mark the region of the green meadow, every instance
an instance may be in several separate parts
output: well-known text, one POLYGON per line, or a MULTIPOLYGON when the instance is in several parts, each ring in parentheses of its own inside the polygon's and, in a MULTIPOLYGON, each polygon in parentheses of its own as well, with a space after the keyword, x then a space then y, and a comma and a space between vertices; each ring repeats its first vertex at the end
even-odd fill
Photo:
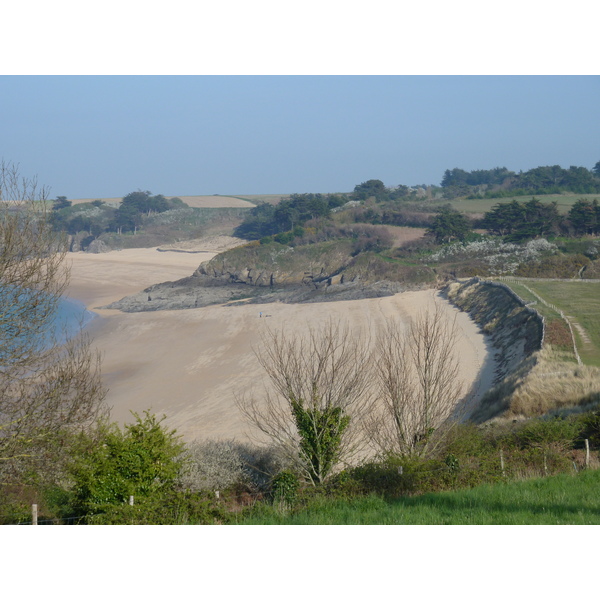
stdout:
MULTIPOLYGON (((574 280, 570 281, 524 280, 506 282, 524 301, 532 301, 537 300, 525 287, 536 293, 548 303, 554 305, 568 317, 572 317, 571 321, 574 327, 578 351, 584 364, 600 367, 600 283, 574 280)), ((554 319, 559 315, 556 311, 538 302, 535 307, 545 318, 554 319)))
POLYGON ((495 485, 485 485, 475 488, 450 492, 431 493, 420 496, 389 499, 374 495, 348 500, 321 498, 311 500, 305 507, 293 510, 263 505, 244 518, 239 518, 236 524, 273 525, 592 525, 600 524, 600 496, 597 492, 600 485, 600 471, 592 470, 570 475, 566 474, 495 485))

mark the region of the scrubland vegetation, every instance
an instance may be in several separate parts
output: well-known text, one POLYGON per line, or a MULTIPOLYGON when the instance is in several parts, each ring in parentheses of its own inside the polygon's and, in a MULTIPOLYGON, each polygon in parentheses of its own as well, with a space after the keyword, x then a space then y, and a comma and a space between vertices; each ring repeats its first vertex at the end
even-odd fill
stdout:
POLYGON ((105 250, 156 246, 211 235, 229 234, 234 227, 240 223, 249 208, 191 208, 179 198, 166 198, 161 195, 153 195, 149 192, 137 191, 126 195, 119 203, 110 203, 100 200, 78 203, 73 205, 64 197, 58 197, 53 203, 53 209, 50 214, 50 222, 56 231, 68 234, 69 250, 74 251, 100 251, 105 250))
POLYGON ((94 439, 79 438, 71 443, 72 460, 61 482, 38 481, 36 485, 5 486, 0 507, 2 523, 31 522, 30 503, 38 503, 40 522, 61 524, 489 524, 598 524, 598 499, 590 490, 597 486, 600 412, 485 426, 457 425, 437 453, 428 457, 391 455, 337 472, 321 485, 306 485, 276 448, 259 448, 230 441, 210 441, 193 444, 187 449, 151 415, 144 415, 123 431, 110 426, 94 439), (590 446, 590 457, 586 466, 586 438, 590 446))

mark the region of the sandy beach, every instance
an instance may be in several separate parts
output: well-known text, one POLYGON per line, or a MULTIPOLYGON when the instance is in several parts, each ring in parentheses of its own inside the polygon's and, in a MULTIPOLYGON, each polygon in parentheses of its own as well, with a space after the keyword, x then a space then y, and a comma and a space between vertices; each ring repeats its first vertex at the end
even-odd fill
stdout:
POLYGON ((331 319, 345 319, 357 331, 368 331, 373 336, 392 318, 405 323, 421 309, 435 302, 441 302, 450 317, 456 316, 461 335, 457 348, 461 362, 461 376, 468 390, 474 385, 480 395, 491 384, 493 369, 484 337, 470 318, 436 296, 434 291, 408 292, 389 297, 351 301, 307 304, 226 305, 184 310, 130 313, 97 308, 156 283, 175 280, 191 275, 201 262, 211 259, 214 253, 159 252, 155 249, 132 249, 99 254, 72 253, 67 256, 71 266, 71 280, 68 295, 80 301, 100 316, 89 328, 94 344, 103 354, 103 377, 109 390, 107 400, 112 407, 112 419, 122 423, 132 420, 130 411, 140 412, 148 409, 160 415, 166 414, 166 425, 176 428, 185 440, 234 438, 243 441, 251 430, 244 421, 235 403, 236 395, 253 392, 260 395, 265 378, 252 350, 259 345, 264 328, 283 328, 291 334, 303 332, 309 326, 318 327, 331 319))

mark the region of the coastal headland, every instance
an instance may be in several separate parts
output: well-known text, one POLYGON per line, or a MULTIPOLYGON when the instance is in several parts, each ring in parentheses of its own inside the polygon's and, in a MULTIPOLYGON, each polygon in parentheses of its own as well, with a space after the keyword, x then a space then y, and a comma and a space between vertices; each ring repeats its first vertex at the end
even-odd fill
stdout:
POLYGON ((265 328, 282 328, 291 335, 300 334, 310 326, 317 328, 331 319, 347 321, 357 335, 370 335, 373 340, 391 319, 405 324, 421 310, 439 302, 450 319, 455 319, 461 333, 456 345, 465 389, 473 391, 473 404, 492 385, 495 365, 489 344, 474 321, 431 290, 409 291, 381 297, 329 302, 249 304, 238 302, 185 309, 127 313, 114 309, 101 308, 126 296, 138 293, 155 284, 189 277, 201 264, 217 254, 214 244, 199 244, 191 251, 160 251, 156 248, 132 249, 96 254, 70 253, 67 260, 71 268, 71 280, 68 295, 82 302, 100 316, 89 328, 93 343, 103 355, 102 372, 108 391, 107 401, 112 408, 112 419, 122 423, 132 421, 131 411, 141 412, 147 409, 159 415, 166 415, 166 425, 177 429, 186 441, 197 439, 236 439, 243 442, 251 431, 236 406, 236 395, 245 394, 262 395, 266 378, 254 354, 265 328))

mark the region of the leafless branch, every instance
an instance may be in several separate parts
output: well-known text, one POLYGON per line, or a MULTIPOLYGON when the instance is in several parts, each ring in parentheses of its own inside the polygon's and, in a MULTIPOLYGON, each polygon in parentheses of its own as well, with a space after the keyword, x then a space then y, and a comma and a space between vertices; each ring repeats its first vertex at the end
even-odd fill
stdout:
POLYGON ((60 430, 75 429, 87 426, 106 411, 104 403, 105 392, 100 380, 100 357, 91 348, 89 340, 82 335, 62 344, 52 344, 52 335, 58 304, 69 280, 69 272, 65 265, 66 247, 64 238, 54 232, 49 221, 46 207, 48 195, 46 190, 38 188, 36 181, 20 177, 17 166, 2 162, 0 166, 0 457, 6 458, 36 454, 32 449, 37 443, 50 438, 60 430))
POLYGON ((397 323, 391 323, 378 341, 377 368, 380 396, 383 403, 383 410, 371 416, 367 425, 371 438, 379 451, 406 454, 425 454, 432 451, 441 438, 441 433, 448 424, 448 419, 462 397, 464 387, 459 378, 459 364, 455 349, 458 333, 455 321, 449 321, 438 304, 432 312, 421 312, 409 326, 407 331, 403 331, 397 323))
POLYGON ((238 405, 250 423, 283 449, 301 472, 311 481, 321 483, 330 471, 316 456, 309 457, 303 446, 294 407, 300 406, 309 423, 304 439, 310 438, 323 454, 330 435, 339 435, 339 445, 335 454, 335 463, 347 462, 365 443, 361 435, 360 420, 374 402, 369 338, 362 332, 352 332, 348 326, 330 321, 321 331, 309 327, 305 335, 295 336, 283 330, 268 330, 256 355, 269 378, 270 388, 261 399, 255 397, 238 399, 238 405), (331 416, 330 424, 324 427, 324 414, 331 416))

